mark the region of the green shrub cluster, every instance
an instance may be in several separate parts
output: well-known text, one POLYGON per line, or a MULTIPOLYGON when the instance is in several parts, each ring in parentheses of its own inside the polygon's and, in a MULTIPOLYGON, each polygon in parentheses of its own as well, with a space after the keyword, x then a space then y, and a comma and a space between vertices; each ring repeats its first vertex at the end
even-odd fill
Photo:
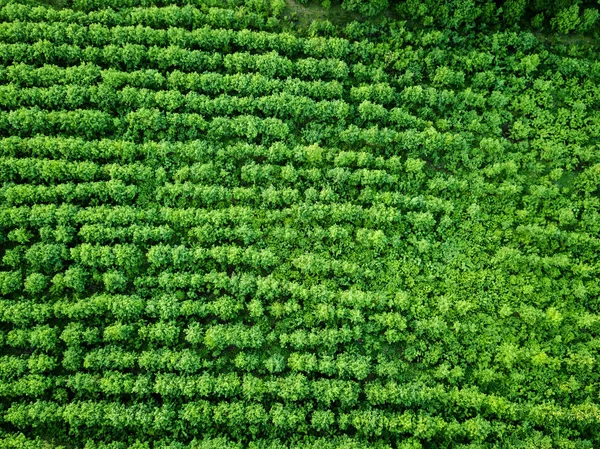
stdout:
POLYGON ((548 29, 562 34, 575 33, 587 34, 598 27, 600 12, 597 4, 590 2, 584 4, 579 0, 506 0, 502 1, 482 0, 402 0, 398 1, 378 0, 342 0, 341 4, 344 9, 369 17, 377 16, 392 8, 402 18, 426 26, 433 25, 445 27, 461 32, 489 28, 505 28, 522 23, 539 30, 548 29))
MULTIPOLYGON (((76 0, 62 9, 1 0, 0 17, 0 448, 131 449, 593 448, 600 446, 600 255, 600 64, 597 47, 590 43, 550 44, 528 31, 495 30, 466 37, 455 30, 495 17, 497 4, 408 2, 400 6, 433 26, 410 28, 401 22, 378 26, 355 22, 341 29, 314 26, 311 33, 284 32, 276 15, 282 13, 282 2, 101 0, 76 0)), ((593 28, 594 9, 556 2, 545 16, 560 33, 593 28)), ((503 13, 515 23, 546 5, 502 4, 503 13)), ((350 6, 367 15, 383 5, 360 2, 350 6)))

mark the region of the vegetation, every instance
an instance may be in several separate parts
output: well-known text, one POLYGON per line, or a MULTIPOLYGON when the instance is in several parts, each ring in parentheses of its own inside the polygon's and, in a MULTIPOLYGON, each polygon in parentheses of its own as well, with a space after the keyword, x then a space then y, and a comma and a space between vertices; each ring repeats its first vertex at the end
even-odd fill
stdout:
POLYGON ((17 0, 0 0, 0 447, 10 449, 242 449, 592 448, 600 446, 600 68, 597 5, 583 3, 461 0, 390 3, 381 0, 305 6, 281 0, 62 0, 48 4, 17 0))

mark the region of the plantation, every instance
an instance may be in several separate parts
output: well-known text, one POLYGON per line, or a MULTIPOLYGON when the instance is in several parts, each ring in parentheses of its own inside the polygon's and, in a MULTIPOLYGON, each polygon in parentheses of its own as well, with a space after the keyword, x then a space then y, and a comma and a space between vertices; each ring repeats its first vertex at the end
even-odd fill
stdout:
POLYGON ((402 2, 344 0, 341 4, 300 4, 278 0, 63 0, 34 4, 27 0, 0 0, 0 449, 255 449, 600 448, 600 48, 598 4, 510 0, 498 4, 482 0, 402 2))

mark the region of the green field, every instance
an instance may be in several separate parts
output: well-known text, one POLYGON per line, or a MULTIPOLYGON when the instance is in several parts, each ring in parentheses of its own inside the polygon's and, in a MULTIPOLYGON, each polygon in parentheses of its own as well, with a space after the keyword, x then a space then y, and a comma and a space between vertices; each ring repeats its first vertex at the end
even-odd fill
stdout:
POLYGON ((600 60, 597 3, 462 0, 389 3, 385 0, 303 3, 292 0, 54 0, 47 2, 0 0, 0 449, 374 449, 600 448, 600 60))

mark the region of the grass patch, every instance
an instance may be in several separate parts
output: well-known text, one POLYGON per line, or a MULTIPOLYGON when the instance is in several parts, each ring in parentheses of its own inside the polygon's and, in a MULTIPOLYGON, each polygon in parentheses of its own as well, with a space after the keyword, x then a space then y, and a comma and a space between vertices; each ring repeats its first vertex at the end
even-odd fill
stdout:
POLYGON ((320 3, 313 1, 303 4, 294 0, 285 0, 286 4, 283 14, 284 18, 293 23, 295 28, 303 29, 307 28, 315 21, 324 21, 326 20, 339 27, 343 27, 354 21, 358 21, 370 23, 378 23, 385 19, 390 19, 397 20, 395 12, 390 8, 374 17, 368 18, 361 14, 343 9, 340 3, 335 3, 328 7, 324 7, 320 3))
POLYGON ((562 189, 569 189, 573 187, 574 182, 577 178, 578 174, 575 172, 566 171, 562 175, 556 182, 556 185, 562 189))
POLYGON ((339 4, 333 5, 327 9, 315 2, 310 2, 305 5, 293 0, 286 0, 286 7, 284 11, 284 17, 289 16, 299 27, 304 28, 310 26, 311 23, 316 20, 322 21, 327 20, 335 25, 342 26, 355 20, 361 20, 361 15, 344 10, 339 4))

